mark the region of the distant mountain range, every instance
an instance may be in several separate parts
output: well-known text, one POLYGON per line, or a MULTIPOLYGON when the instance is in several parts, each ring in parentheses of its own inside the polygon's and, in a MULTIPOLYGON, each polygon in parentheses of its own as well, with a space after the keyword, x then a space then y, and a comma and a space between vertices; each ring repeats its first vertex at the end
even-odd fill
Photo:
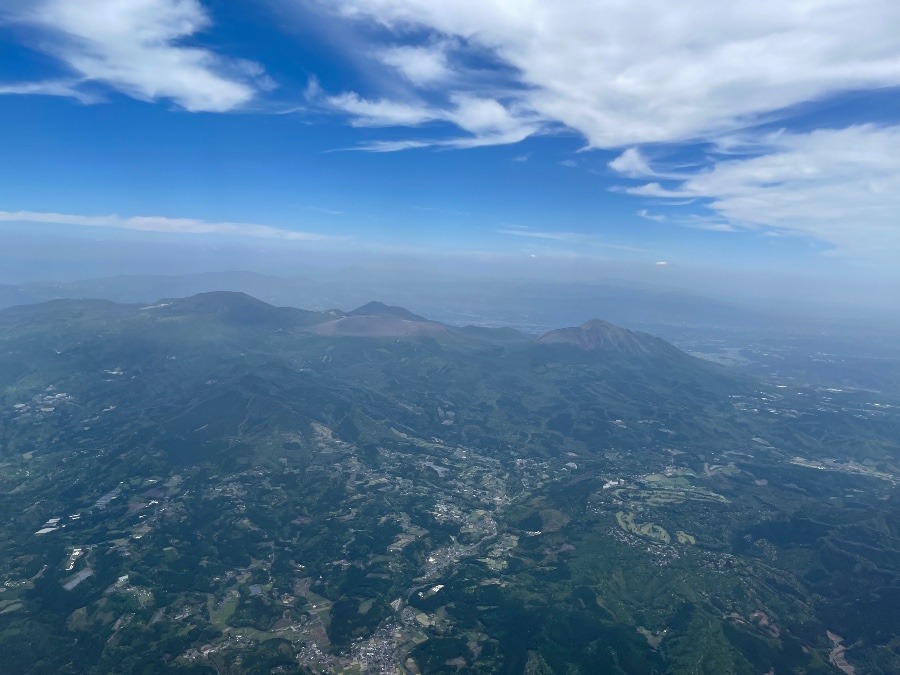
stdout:
POLYGON ((569 327, 552 330, 536 338, 514 330, 475 326, 460 328, 427 319, 399 306, 390 306, 378 301, 371 301, 349 312, 334 309, 317 312, 288 307, 276 307, 241 292, 218 291, 198 294, 187 298, 163 300, 140 308, 138 312, 154 312, 161 317, 180 316, 196 318, 204 317, 262 330, 271 328, 336 337, 411 339, 425 337, 453 338, 464 341, 495 340, 531 345, 538 349, 551 347, 576 350, 585 354, 597 353, 612 356, 660 359, 682 359, 691 357, 662 339, 645 333, 631 331, 596 318, 576 327, 569 327))
POLYGON ((423 279, 414 282, 386 279, 373 283, 350 280, 323 280, 309 276, 284 278, 248 272, 217 272, 174 276, 138 275, 60 283, 34 283, 15 285, 0 285, 0 308, 55 299, 101 298, 125 303, 150 302, 162 297, 186 297, 205 292, 225 290, 243 292, 275 305, 318 309, 359 306, 376 294, 420 313, 454 325, 476 324, 513 327, 534 333, 584 320, 584 316, 600 316, 615 323, 652 329, 658 326, 727 326, 731 328, 779 324, 775 318, 753 309, 681 292, 648 289, 603 283, 555 283, 500 281, 435 281, 423 279))
MULTIPOLYGON (((729 394, 752 391, 755 380, 685 353, 657 337, 624 329, 598 319, 577 327, 554 330, 538 337, 506 328, 456 327, 414 314, 403 308, 372 301, 348 312, 334 309, 319 311, 274 306, 240 292, 218 291, 148 303, 120 304, 98 300, 61 300, 0 310, 0 385, 13 387, 34 377, 65 390, 93 388, 85 374, 120 370, 135 377, 139 387, 122 390, 132 409, 160 410, 210 400, 193 428, 226 429, 231 421, 222 418, 221 397, 266 409, 267 426, 291 425, 298 414, 314 419, 330 419, 331 411, 351 406, 368 420, 360 426, 381 430, 386 419, 405 419, 426 400, 451 400, 464 407, 472 396, 498 402, 473 413, 471 424, 455 426, 467 437, 493 433, 489 429, 517 425, 529 427, 545 416, 554 417, 567 410, 564 425, 595 427, 597 416, 619 418, 647 408, 647 400, 679 410, 674 416, 688 420, 709 405, 724 405, 729 394), (228 382, 227 392, 212 394, 206 381, 228 382), (518 401, 542 401, 539 413, 518 401), (302 382, 308 393, 291 393, 302 382), (583 421, 574 421, 584 405, 583 421)), ((168 429, 174 422, 165 415, 153 423, 168 429)), ((101 407, 126 406, 110 397, 101 407)), ((210 443, 218 442, 224 432, 209 438, 210 443)))
MULTIPOLYGON (((93 362, 106 354, 110 363, 141 363, 147 354, 158 354, 170 348, 192 354, 201 353, 220 362, 249 351, 279 360, 292 353, 295 359, 318 359, 345 340, 356 340, 339 349, 352 361, 375 348, 378 356, 367 356, 371 360, 391 359, 380 345, 399 342, 414 345, 418 353, 435 353, 459 370, 488 359, 489 367, 480 366, 466 377, 478 378, 531 376, 528 371, 545 363, 591 363, 598 367, 639 374, 642 379, 669 387, 676 381, 689 381, 717 392, 724 383, 738 386, 744 379, 722 367, 690 356, 660 338, 594 319, 579 326, 552 330, 538 337, 512 329, 480 326, 457 327, 420 316, 404 308, 373 301, 347 312, 336 309, 317 311, 275 306, 238 291, 214 291, 181 298, 169 298, 147 303, 120 304, 102 300, 56 300, 0 310, 0 339, 29 346, 33 337, 40 335, 39 344, 46 346, 49 335, 60 357, 74 353, 93 362)), ((28 360, 43 364, 42 348, 27 347, 17 361, 12 350, 0 363, 0 368, 18 372, 28 360)), ((53 358, 52 369, 69 362, 53 358)))

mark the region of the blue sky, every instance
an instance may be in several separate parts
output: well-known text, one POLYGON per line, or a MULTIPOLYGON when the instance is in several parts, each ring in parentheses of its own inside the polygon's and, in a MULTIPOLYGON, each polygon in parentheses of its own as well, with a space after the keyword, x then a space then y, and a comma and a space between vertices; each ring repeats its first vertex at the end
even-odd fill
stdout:
POLYGON ((216 257, 210 250, 270 252, 284 270, 292 260, 408 259, 409 264, 500 270, 509 275, 592 278, 615 277, 719 291, 751 285, 800 297, 828 292, 850 301, 895 302, 900 234, 900 5, 891 0, 830 0, 810 3, 662 1, 538 0, 230 0, 7 0, 0 5, 0 123, 0 258, 7 276, 45 277, 118 271, 95 260, 98 240, 107 257, 121 250, 124 271, 177 271, 242 264, 239 256, 216 257))

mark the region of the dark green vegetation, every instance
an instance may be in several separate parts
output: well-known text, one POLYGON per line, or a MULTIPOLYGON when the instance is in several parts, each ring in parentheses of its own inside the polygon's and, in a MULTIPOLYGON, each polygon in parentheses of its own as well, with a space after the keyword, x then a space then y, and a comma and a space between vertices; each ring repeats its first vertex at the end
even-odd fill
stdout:
POLYGON ((89 301, 61 301, 0 311, 0 654, 9 673, 218 672, 600 673, 605 672, 801 673, 900 672, 900 518, 897 402, 871 394, 763 384, 686 356, 661 341, 594 323, 538 345, 512 330, 456 330, 377 304, 347 315, 274 308, 240 294, 211 294, 145 306, 89 301))

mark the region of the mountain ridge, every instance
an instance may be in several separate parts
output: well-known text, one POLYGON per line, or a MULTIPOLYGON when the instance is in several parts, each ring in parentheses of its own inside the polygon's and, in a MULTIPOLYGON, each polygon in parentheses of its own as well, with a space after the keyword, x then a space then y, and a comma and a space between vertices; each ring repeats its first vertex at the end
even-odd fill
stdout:
POLYGON ((149 304, 126 304, 103 300, 83 299, 58 299, 36 304, 0 309, 0 318, 20 316, 35 319, 45 315, 50 321, 57 317, 76 317, 81 312, 107 312, 149 320, 158 317, 162 320, 201 318, 240 328, 285 330, 319 336, 336 337, 414 339, 424 337, 450 337, 465 341, 484 342, 558 349, 589 355, 597 353, 630 357, 691 357, 661 338, 620 327, 596 317, 578 326, 554 329, 535 338, 512 329, 490 328, 472 325, 459 327, 428 319, 401 307, 373 301, 348 312, 335 309, 320 312, 290 307, 278 307, 240 291, 212 291, 181 298, 165 298, 149 304))
POLYGON ((258 342, 263 351, 283 336, 293 340, 321 339, 342 340, 385 340, 422 346, 429 340, 436 348, 472 354, 495 350, 498 358, 508 358, 523 367, 544 367, 554 364, 582 365, 601 364, 606 368, 651 371, 677 373, 675 377, 701 380, 740 380, 740 374, 688 354, 660 338, 620 327, 598 318, 575 327, 559 328, 538 336, 524 334, 510 328, 454 326, 415 315, 404 308, 373 301, 346 313, 341 310, 311 311, 288 307, 276 307, 242 292, 213 291, 182 298, 166 298, 150 304, 124 304, 92 300, 58 300, 0 310, 0 336, 34 331, 36 326, 55 331, 76 331, 95 324, 145 338, 169 335, 167 339, 200 347, 222 339, 236 347, 258 342))

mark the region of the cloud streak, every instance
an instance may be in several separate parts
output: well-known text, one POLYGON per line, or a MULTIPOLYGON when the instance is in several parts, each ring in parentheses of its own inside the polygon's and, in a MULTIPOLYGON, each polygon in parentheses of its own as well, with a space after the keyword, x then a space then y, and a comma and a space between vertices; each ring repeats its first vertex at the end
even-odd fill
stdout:
POLYGON ((117 229, 168 234, 193 234, 235 236, 303 242, 332 241, 341 240, 342 238, 314 233, 297 231, 265 225, 228 222, 210 222, 197 219, 179 218, 171 218, 159 216, 140 216, 124 217, 117 215, 107 215, 93 216, 44 212, 18 211, 0 211, 0 222, 19 223, 23 222, 117 229))
POLYGON ((496 230, 499 234, 549 242, 554 242, 565 245, 570 245, 582 247, 591 246, 621 251, 642 252, 647 250, 638 247, 609 243, 605 241, 600 235, 580 232, 558 231, 548 231, 522 227, 509 227, 496 230))
POLYGON ((51 96, 72 97, 85 104, 95 103, 99 100, 96 95, 78 90, 78 86, 83 81, 79 80, 49 80, 40 82, 30 82, 0 85, 0 95, 32 95, 51 96))

